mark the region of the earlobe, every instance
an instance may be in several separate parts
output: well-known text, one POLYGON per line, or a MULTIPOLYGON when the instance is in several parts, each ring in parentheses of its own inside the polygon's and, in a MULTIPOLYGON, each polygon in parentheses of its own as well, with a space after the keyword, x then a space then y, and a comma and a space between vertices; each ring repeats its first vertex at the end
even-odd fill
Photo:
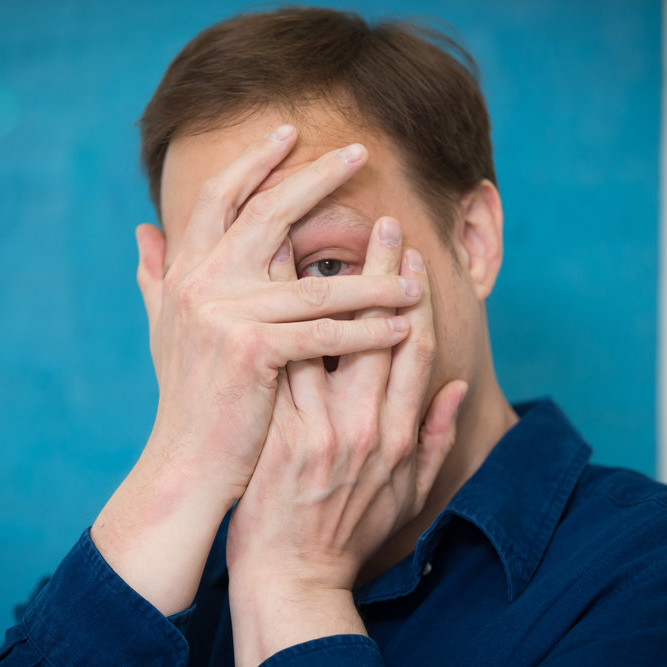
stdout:
POLYGON ((479 301, 485 300, 493 289, 502 261, 503 250, 502 235, 503 216, 500 196, 496 187, 489 181, 485 179, 462 198, 461 202, 463 218, 459 241, 463 250, 462 255, 479 301))

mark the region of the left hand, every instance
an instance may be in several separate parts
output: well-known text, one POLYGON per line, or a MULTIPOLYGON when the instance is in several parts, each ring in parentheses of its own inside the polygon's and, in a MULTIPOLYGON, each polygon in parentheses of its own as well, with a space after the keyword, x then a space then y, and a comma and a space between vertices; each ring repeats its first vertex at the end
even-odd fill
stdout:
MULTIPOLYGON (((255 664, 287 646, 325 635, 366 632, 352 601, 351 590, 362 566, 392 534, 420 512, 455 437, 455 415, 467 389, 465 381, 452 381, 437 392, 426 412, 424 405, 435 353, 435 338, 429 284, 421 257, 416 250, 401 251, 400 228, 396 220, 385 218, 376 222, 368 248, 363 274, 397 274, 418 278, 422 286, 421 302, 400 312, 410 328, 409 336, 393 350, 375 350, 341 357, 336 372, 327 373, 320 359, 289 363, 279 379, 275 406, 266 441, 253 476, 231 519, 227 547, 231 603, 237 664, 255 664), (394 242, 382 242, 394 229, 394 242)), ((380 315, 377 309, 356 314, 357 318, 380 315)), ((294 279, 288 272, 273 279, 294 279)))

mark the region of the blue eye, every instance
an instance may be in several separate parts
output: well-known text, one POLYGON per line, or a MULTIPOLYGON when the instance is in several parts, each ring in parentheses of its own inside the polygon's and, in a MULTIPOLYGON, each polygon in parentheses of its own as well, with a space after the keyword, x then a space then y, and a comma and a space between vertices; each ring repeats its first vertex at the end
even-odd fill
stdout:
POLYGON ((342 261, 334 259, 326 258, 308 265, 305 269, 304 274, 309 276, 322 277, 330 277, 338 275, 341 271, 344 263, 342 261))

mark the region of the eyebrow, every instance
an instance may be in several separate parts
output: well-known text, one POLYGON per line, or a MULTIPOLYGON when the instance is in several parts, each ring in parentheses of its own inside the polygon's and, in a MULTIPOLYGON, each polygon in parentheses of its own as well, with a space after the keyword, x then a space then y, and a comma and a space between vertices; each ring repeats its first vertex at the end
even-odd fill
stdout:
POLYGON ((319 204, 307 214, 295 222, 291 227, 291 233, 298 234, 304 227, 317 226, 335 226, 349 229, 358 232, 368 232, 373 227, 374 221, 352 208, 339 204, 325 201, 319 204))

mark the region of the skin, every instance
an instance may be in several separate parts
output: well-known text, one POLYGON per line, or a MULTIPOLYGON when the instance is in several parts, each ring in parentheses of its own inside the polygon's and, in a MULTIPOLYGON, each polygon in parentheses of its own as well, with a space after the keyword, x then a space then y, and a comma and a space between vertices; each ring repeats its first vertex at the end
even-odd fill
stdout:
POLYGON ((422 202, 414 193, 393 145, 385 138, 362 132, 322 106, 309 109, 308 119, 270 139, 259 139, 291 119, 271 110, 224 129, 173 139, 166 156, 162 186, 163 232, 145 224, 137 229, 140 258, 138 277, 148 313, 160 399, 154 430, 138 463, 98 517, 91 535, 105 558, 126 581, 166 615, 190 605, 218 524, 236 498, 241 498, 232 518, 228 543, 230 598, 237 664, 256 664, 289 645, 330 634, 366 632, 350 595, 354 585, 390 567, 413 550, 416 540, 517 419, 498 387, 492 365, 483 304, 493 286, 502 257, 500 200, 494 187, 485 181, 458 203, 452 249, 444 247, 422 202), (327 258, 343 276, 315 278, 327 258), (337 371, 327 374, 320 357, 341 355, 337 371))

